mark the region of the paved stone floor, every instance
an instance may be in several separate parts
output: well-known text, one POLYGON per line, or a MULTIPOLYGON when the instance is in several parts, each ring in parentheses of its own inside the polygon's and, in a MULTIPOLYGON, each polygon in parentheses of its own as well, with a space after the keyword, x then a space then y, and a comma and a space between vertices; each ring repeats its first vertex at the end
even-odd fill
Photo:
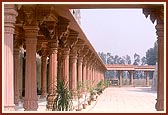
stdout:
POLYGON ((110 88, 106 88, 103 93, 98 99, 95 104, 92 108, 93 109, 87 110, 90 112, 102 112, 119 113, 137 113, 156 112, 155 107, 156 100, 157 96, 157 93, 153 91, 152 91, 150 87, 108 87, 110 88))
MULTIPOLYGON (((86 109, 82 109, 82 111, 77 111, 75 110, 71 112, 75 112, 96 113, 156 113, 155 106, 157 95, 156 91, 152 91, 150 87, 108 87, 110 88, 106 88, 96 101, 93 101, 91 105, 87 105, 86 109)), ((46 112, 46 100, 42 99, 38 101, 39 105, 38 112, 46 112)), ((23 111, 23 106, 18 106, 17 109, 17 111, 23 111)))

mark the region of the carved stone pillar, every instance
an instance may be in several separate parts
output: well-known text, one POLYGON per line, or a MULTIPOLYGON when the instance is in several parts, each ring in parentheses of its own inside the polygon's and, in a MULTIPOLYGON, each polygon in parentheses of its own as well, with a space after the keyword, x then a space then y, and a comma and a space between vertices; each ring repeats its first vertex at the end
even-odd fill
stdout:
MULTIPOLYGON (((92 75, 93 87, 96 83, 96 82, 94 78, 94 73, 95 69, 93 64, 92 67, 92 75)), ((92 61, 92 63, 93 63, 93 62, 92 61)))
POLYGON ((78 65, 78 73, 77 71, 78 75, 78 83, 82 83, 82 67, 83 57, 78 57, 78 63, 77 61, 78 65))
POLYGON ((25 80, 25 92, 24 107, 25 111, 36 111, 38 107, 37 98, 37 92, 36 75, 36 53, 37 37, 36 39, 38 32, 38 26, 24 26, 25 33, 25 37, 26 41, 25 40, 26 50, 26 63, 25 80))
POLYGON ((14 110, 14 92, 14 74, 13 70, 14 65, 13 60, 13 40, 14 28, 14 24, 16 20, 17 13, 15 9, 15 5, 9 4, 5 4, 4 7, 4 62, 2 62, 4 66, 4 98, 4 110, 6 111, 10 111, 14 110))
POLYGON ((88 71, 89 69, 88 74, 88 78, 90 82, 89 81, 89 86, 92 86, 92 82, 91 75, 92 74, 91 70, 92 68, 91 67, 91 63, 89 61, 90 65, 89 63, 89 67, 88 71))
POLYGON ((18 46, 14 47, 14 103, 17 104, 19 103, 20 99, 19 85, 20 73, 20 50, 18 46))
POLYGON ((164 109, 164 25, 163 21, 159 20, 157 20, 156 31, 157 29, 158 41, 158 84, 157 93, 157 97, 156 101, 157 99, 156 107, 157 111, 163 111, 164 109))
POLYGON ((61 49, 58 49, 58 73, 57 80, 61 80, 62 79, 62 75, 63 71, 62 73, 63 68, 62 63, 62 53, 61 49))
POLYGON ((146 86, 149 86, 149 71, 145 71, 146 75, 146 86))
POLYGON ((50 50, 49 65, 49 80, 48 89, 49 87, 48 92, 49 94, 47 98, 48 98, 47 108, 49 111, 53 109, 53 102, 56 97, 56 93, 57 79, 57 50, 58 42, 57 40, 53 40, 51 41, 50 42, 50 50))
POLYGON ((77 85, 76 87, 77 83, 77 52, 75 51, 71 51, 70 56, 70 75, 69 73, 70 77, 70 81, 69 79, 70 83, 69 81, 70 85, 70 91, 71 89, 74 93, 76 91, 77 85))
POLYGON ((133 86, 133 71, 129 71, 130 77, 130 85, 133 86))
POLYGON ((87 86, 86 81, 87 81, 86 74, 87 76, 86 71, 86 60, 84 58, 82 68, 82 74, 83 78, 82 76, 83 86, 83 90, 85 93, 87 89, 86 88, 86 84, 87 86))
POLYGON ((119 86, 122 86, 122 71, 118 71, 119 73, 119 86))
POLYGON ((62 61, 63 65, 63 71, 62 76, 65 83, 67 83, 68 88, 69 86, 69 57, 70 49, 68 48, 63 48, 62 56, 62 60, 63 62, 62 61))
POLYGON ((89 85, 90 80, 89 79, 89 65, 87 60, 86 67, 86 78, 87 82, 86 87, 90 86, 89 85))
POLYGON ((46 88, 47 82, 46 76, 47 72, 47 57, 44 53, 44 55, 42 55, 41 60, 41 67, 42 65, 41 70, 41 98, 46 97, 47 91, 47 86, 46 88))
POLYGON ((163 111, 164 109, 164 28, 165 30, 164 25, 164 19, 166 16, 164 14, 164 7, 166 6, 162 5, 157 7, 151 8, 144 8, 143 11, 144 14, 147 18, 149 14, 150 16, 150 18, 153 23, 154 23, 156 19, 157 20, 156 31, 156 32, 158 36, 158 78, 157 99, 156 99, 157 101, 155 107, 157 110, 158 111, 163 111))

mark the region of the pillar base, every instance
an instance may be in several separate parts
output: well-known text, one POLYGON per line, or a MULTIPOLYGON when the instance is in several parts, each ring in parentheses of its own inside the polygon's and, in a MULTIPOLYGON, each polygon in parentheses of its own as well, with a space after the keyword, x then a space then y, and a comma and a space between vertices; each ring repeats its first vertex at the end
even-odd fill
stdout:
POLYGON ((23 104, 24 110, 25 111, 37 111, 38 107, 38 102, 34 100, 24 100, 24 106, 23 104))
POLYGON ((40 95, 40 99, 46 98, 47 96, 47 94, 43 94, 45 95, 40 95))
POLYGON ((162 99, 156 99, 157 101, 155 105, 155 109, 158 111, 164 111, 164 100, 162 99))
POLYGON ((135 85, 131 84, 128 86, 135 87, 133 86, 135 85))
POLYGON ((4 111, 15 111, 15 105, 7 105, 9 106, 4 106, 4 111))
POLYGON ((48 94, 47 101, 47 106, 46 104, 47 111, 52 111, 54 107, 53 104, 54 106, 54 102, 56 98, 56 95, 54 94, 50 94, 49 96, 48 94))
POLYGON ((15 98, 14 100, 14 104, 17 105, 19 105, 20 99, 19 98, 15 98))

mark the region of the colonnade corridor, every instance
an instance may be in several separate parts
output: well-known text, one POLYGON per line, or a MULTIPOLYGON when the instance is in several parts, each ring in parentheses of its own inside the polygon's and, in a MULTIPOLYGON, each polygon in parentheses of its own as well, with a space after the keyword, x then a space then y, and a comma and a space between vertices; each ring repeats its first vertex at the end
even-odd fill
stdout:
POLYGON ((89 112, 100 112, 121 113, 142 113, 150 112, 150 113, 154 112, 156 113, 155 105, 157 96, 157 92, 156 91, 152 91, 150 87, 108 87, 103 91, 102 95, 98 97, 97 101, 92 109, 89 110, 89 112))
MULTIPOLYGON (((164 76, 165 76, 165 46, 164 48, 165 31, 164 27, 165 22, 164 18, 165 4, 108 4, 110 5, 102 4, 54 4, 30 3, 32 4, 23 3, 23 4, 10 2, 10 3, 3 2, 2 13, 3 34, 2 45, 2 60, 3 64, 2 71, 2 112, 17 111, 53 111, 53 103, 56 98, 57 93, 55 91, 60 88, 54 86, 59 84, 58 80, 63 80, 67 85, 67 90, 73 91, 74 100, 78 90, 78 83, 81 82, 83 86, 82 91, 87 92, 88 88, 90 95, 94 93, 93 91, 95 87, 101 81, 105 81, 105 73, 107 68, 87 37, 75 17, 75 15, 78 15, 79 11, 75 9, 120 8, 141 8, 145 17, 151 16, 149 17, 153 24, 157 20, 156 31, 158 43, 158 65, 157 92, 150 103, 153 103, 152 106, 153 111, 164 111, 166 106, 165 101, 165 89, 164 85, 166 84, 164 76), (39 70, 37 60, 38 55, 41 59, 41 73, 38 74, 39 70), (89 81, 90 82, 85 84, 85 81, 89 81)), ((139 88, 139 91, 135 90, 136 88, 131 89, 117 88, 110 88, 112 87, 105 89, 95 102, 96 106, 90 106, 89 109, 85 109, 85 111, 102 111, 106 112, 114 110, 116 111, 122 108, 132 107, 131 110, 141 109, 142 110, 152 110, 144 107, 148 107, 147 104, 149 100, 147 98, 150 93, 143 93, 139 88), (138 104, 142 103, 142 105, 131 105, 135 98, 134 104, 138 104), (110 104, 115 104, 112 106, 110 108, 110 104), (120 101, 124 103, 120 105, 120 101), (113 98, 117 100, 112 100, 113 98), (144 101, 145 106, 143 104, 144 101)), ((107 86, 99 88, 99 91, 108 86, 106 83, 107 86)), ((132 86, 133 82, 130 79, 130 83, 132 86)), ((120 73, 120 81, 122 77, 120 73)), ((148 76, 146 81, 149 81, 148 76)), ((123 84, 120 82, 120 86, 123 84)))

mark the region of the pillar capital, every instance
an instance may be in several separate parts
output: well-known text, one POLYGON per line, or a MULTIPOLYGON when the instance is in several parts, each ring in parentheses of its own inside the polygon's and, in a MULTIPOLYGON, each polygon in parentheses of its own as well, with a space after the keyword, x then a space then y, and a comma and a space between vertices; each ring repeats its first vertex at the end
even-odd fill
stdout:
POLYGON ((57 29, 57 20, 52 20, 48 21, 44 21, 40 26, 40 32, 49 40, 58 38, 57 37, 56 33, 57 29))
POLYGON ((73 46, 74 48, 75 46, 78 41, 78 32, 74 31, 75 30, 70 29, 70 32, 68 38, 69 45, 72 50, 73 46))
POLYGON ((159 21, 163 21, 164 17, 164 6, 157 6, 159 7, 147 8, 143 8, 143 14, 144 14, 146 18, 150 15, 150 19, 152 22, 153 24, 155 21, 155 20, 159 21))
POLYGON ((66 34, 67 34, 69 30, 68 31, 69 25, 69 20, 60 16, 58 16, 58 22, 57 27, 58 37, 60 38, 66 34))
POLYGON ((14 24, 16 20, 16 17, 18 14, 16 10, 16 6, 13 4, 5 4, 4 7, 4 28, 5 26, 4 31, 5 33, 14 34, 14 24))
POLYGON ((37 44, 37 40, 38 30, 38 26, 25 26, 23 27, 25 31, 25 41, 26 39, 25 44, 31 44, 29 45, 33 44, 37 44))
POLYGON ((29 26, 29 25, 33 26, 31 25, 36 26, 37 26, 36 13, 36 5, 32 5, 34 4, 30 5, 23 5, 21 9, 22 11, 23 9, 24 17, 22 17, 24 21, 24 25, 29 26))
POLYGON ((70 51, 70 49, 68 48, 63 48, 62 51, 62 56, 64 56, 69 55, 70 51))
POLYGON ((70 56, 69 54, 70 58, 70 63, 76 63, 77 61, 77 51, 75 50, 70 50, 70 56))
POLYGON ((83 61, 83 57, 79 56, 81 57, 78 57, 78 63, 82 63, 83 61))

